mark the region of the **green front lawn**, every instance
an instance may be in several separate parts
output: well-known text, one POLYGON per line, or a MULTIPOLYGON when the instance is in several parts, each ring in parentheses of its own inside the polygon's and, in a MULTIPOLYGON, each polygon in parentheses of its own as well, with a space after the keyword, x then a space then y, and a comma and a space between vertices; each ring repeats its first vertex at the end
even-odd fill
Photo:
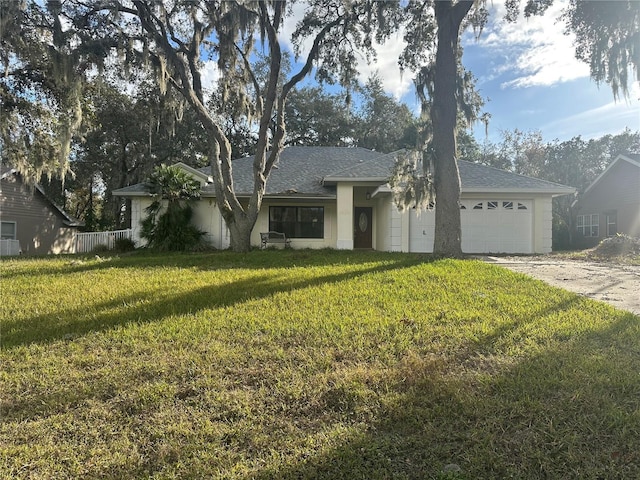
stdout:
POLYGON ((1 369, 0 374, 0 478, 31 479, 85 478, 364 479, 640 479, 640 318, 480 261, 431 261, 420 255, 320 251, 255 251, 245 255, 227 253, 170 255, 138 254, 120 258, 68 258, 3 260, 0 264, 1 369))

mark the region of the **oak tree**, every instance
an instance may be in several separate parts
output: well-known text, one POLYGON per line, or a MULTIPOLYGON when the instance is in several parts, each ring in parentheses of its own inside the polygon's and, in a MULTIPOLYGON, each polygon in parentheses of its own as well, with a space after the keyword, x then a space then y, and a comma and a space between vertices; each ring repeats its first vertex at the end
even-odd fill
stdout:
POLYGON ((385 30, 375 27, 387 8, 396 8, 394 4, 381 3, 373 9, 368 1, 349 2, 325 0, 308 1, 305 17, 300 21, 291 41, 299 47, 296 53, 301 56, 301 67, 282 79, 284 19, 293 13, 285 1, 253 1, 245 2, 211 1, 177 1, 169 3, 139 0, 125 1, 111 0, 94 5, 77 2, 74 18, 99 18, 109 22, 122 41, 118 46, 123 58, 123 65, 136 59, 148 62, 155 67, 161 89, 174 89, 195 113, 206 133, 209 160, 218 207, 230 232, 232 249, 239 252, 249 250, 251 233, 261 207, 266 183, 284 145, 286 128, 285 109, 287 96, 314 68, 319 78, 348 84, 356 78, 356 50, 371 50, 372 37, 383 38, 385 30), (204 66, 215 61, 222 102, 233 98, 240 114, 255 128, 256 140, 253 167, 253 186, 250 192, 236 192, 234 187, 231 142, 218 116, 207 107, 204 66), (268 59, 264 80, 260 79, 255 69, 254 52, 262 50, 268 59), (311 47, 303 55, 301 46, 306 39, 311 47))
MULTIPOLYGON (((478 33, 487 21, 488 13, 483 0, 410 0, 405 7, 407 48, 401 58, 401 65, 422 65, 417 81, 418 93, 427 92, 422 98, 423 108, 428 115, 428 130, 420 152, 413 155, 414 159, 421 155, 423 171, 414 193, 423 199, 418 203, 427 204, 424 200, 433 194, 436 205, 434 254, 444 256, 458 256, 462 254, 459 202, 460 192, 460 181, 457 163, 456 132, 456 115, 460 107, 465 76, 460 74, 460 37, 462 29, 472 25, 478 33)), ((611 1, 588 1, 571 0, 560 19, 565 22, 566 32, 576 34, 576 57, 590 64, 592 78, 597 82, 607 82, 611 87, 615 97, 628 95, 629 71, 633 70, 635 80, 640 80, 640 51, 637 47, 640 39, 637 26, 640 22, 640 3, 631 0, 611 1)), ((527 0, 522 7, 520 0, 509 0, 506 4, 508 21, 517 21, 521 8, 525 17, 543 14, 554 0, 527 0)), ((409 176, 417 176, 415 167, 409 176)))

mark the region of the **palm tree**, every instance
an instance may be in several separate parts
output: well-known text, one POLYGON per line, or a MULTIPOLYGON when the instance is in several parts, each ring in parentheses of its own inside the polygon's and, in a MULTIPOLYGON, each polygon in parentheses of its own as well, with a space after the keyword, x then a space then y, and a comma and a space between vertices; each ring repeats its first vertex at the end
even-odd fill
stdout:
POLYGON ((205 233, 191 223, 193 212, 192 203, 200 198, 201 184, 178 166, 167 166, 163 164, 156 168, 146 183, 146 188, 154 196, 154 201, 146 210, 148 215, 142 222, 142 229, 141 236, 147 240, 149 247, 167 251, 189 250, 197 247, 203 243, 202 237, 205 233))

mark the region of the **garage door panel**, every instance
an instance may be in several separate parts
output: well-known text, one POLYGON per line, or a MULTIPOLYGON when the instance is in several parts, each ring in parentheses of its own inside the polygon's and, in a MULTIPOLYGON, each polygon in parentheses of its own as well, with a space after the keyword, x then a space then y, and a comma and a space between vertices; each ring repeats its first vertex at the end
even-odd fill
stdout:
POLYGON ((466 209, 462 211, 462 229, 463 251, 470 253, 532 253, 532 201, 515 200, 489 200, 464 202, 466 209))
MULTIPOLYGON (((533 203, 529 200, 510 199, 506 200, 479 199, 477 200, 463 200, 461 204, 462 250, 466 253, 532 253, 533 238, 532 234, 533 224, 533 203)), ((413 252, 431 252, 433 248, 435 217, 435 211, 417 212, 413 210, 410 215, 409 242, 409 250, 413 252)))

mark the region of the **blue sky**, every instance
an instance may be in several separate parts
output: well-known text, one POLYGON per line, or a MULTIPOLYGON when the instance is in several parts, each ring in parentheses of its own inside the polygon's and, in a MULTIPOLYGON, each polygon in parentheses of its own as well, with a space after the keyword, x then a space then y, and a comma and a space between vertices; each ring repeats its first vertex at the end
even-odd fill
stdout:
MULTIPOLYGON (((615 102, 610 88, 607 84, 597 85, 590 80, 588 66, 575 59, 572 38, 563 34, 563 25, 556 20, 567 0, 557 0, 545 16, 519 20, 513 24, 503 21, 504 6, 502 1, 488 2, 490 10, 490 21, 477 42, 471 32, 463 34, 464 55, 463 64, 477 77, 477 87, 484 98, 489 98, 484 110, 491 114, 489 128, 489 141, 500 141, 500 130, 540 130, 545 141, 566 140, 578 135, 586 139, 620 133, 626 126, 635 131, 640 129, 640 87, 637 81, 630 86, 630 98, 615 102)), ((369 63, 363 59, 360 65, 361 80, 365 81, 375 70, 381 75, 386 91, 407 104, 415 111, 419 111, 419 106, 413 90, 410 73, 401 74, 397 66, 398 53, 403 49, 402 35, 398 35, 378 48, 378 59, 376 63, 369 63)), ((478 125, 475 130, 477 139, 481 141, 485 138, 484 125, 478 125)), ((291 31, 294 25, 285 25, 285 32, 291 31)))
POLYGON ((575 59, 574 54, 573 38, 562 33, 563 25, 555 21, 564 4, 557 2, 543 18, 522 19, 515 24, 508 24, 501 19, 502 5, 495 1, 492 13, 492 22, 477 42, 469 35, 465 35, 465 54, 462 61, 478 78, 477 86, 482 95, 491 99, 484 107, 492 116, 490 127, 490 139, 498 137, 501 129, 541 130, 545 140, 565 140, 580 134, 583 138, 594 138, 610 133, 619 133, 626 127, 640 131, 640 89, 637 82, 630 86, 630 97, 616 101, 608 84, 598 85, 590 79, 587 65, 575 59))

